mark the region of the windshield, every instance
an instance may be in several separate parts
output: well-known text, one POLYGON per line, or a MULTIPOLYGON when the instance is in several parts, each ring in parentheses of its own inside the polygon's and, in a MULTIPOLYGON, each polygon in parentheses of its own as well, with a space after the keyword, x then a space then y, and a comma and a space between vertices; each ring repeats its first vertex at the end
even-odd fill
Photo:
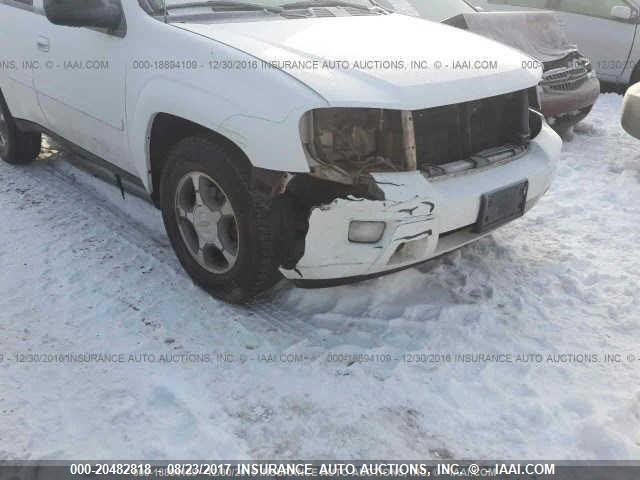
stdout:
POLYGON ((471 13, 476 12, 474 8, 463 0, 375 0, 376 3, 386 8, 392 9, 398 13, 421 17, 430 20, 440 22, 446 19, 465 13, 471 13))
MULTIPOLYGON (((241 10, 265 8, 267 10, 276 11, 282 7, 289 8, 305 8, 316 5, 321 6, 344 5, 360 6, 364 8, 370 8, 377 6, 402 14, 420 17, 439 22, 463 13, 471 13, 476 10, 464 0, 302 0, 234 0, 215 2, 196 2, 192 0, 166 0, 166 5, 169 10, 186 6, 193 7, 197 9, 207 9, 210 13, 213 9, 220 10, 224 9, 228 11, 236 8, 241 10)), ((165 0, 139 0, 146 10, 152 13, 160 13, 164 10, 165 0)))
MULTIPOLYGON (((296 0, 251 0, 245 1, 238 0, 238 9, 245 9, 247 4, 258 7, 263 7, 267 9, 279 8, 284 5, 295 3, 305 3, 313 4, 317 3, 319 6, 323 6, 331 4, 339 5, 343 3, 351 4, 367 8, 371 8, 373 5, 370 0, 337 0, 334 2, 330 0, 315 0, 300 2, 296 0)), ((166 4, 168 8, 174 7, 186 4, 202 3, 206 9, 207 7, 206 2, 195 2, 192 0, 166 0, 166 4)), ((235 0, 230 0, 224 3, 232 4, 235 0)), ((154 3, 162 3, 162 0, 159 1, 154 3)))

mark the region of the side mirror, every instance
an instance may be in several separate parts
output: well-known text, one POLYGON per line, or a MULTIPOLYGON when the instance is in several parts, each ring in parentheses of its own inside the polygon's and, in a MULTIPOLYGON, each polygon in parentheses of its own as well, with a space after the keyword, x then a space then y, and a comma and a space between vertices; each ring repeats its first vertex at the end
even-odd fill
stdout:
POLYGON ((53 24, 66 26, 103 28, 111 31, 116 30, 120 27, 122 21, 123 15, 122 7, 119 0, 45 0, 44 4, 44 8, 47 19, 53 24))
POLYGON ((616 19, 627 21, 632 19, 634 17, 632 9, 628 6, 614 6, 611 11, 611 16, 616 19))

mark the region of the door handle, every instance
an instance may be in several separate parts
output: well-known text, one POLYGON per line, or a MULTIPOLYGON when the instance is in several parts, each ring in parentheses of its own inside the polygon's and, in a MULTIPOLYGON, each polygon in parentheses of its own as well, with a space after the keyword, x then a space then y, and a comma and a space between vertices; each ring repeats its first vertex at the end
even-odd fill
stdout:
POLYGON ((48 38, 41 36, 40 35, 37 39, 37 48, 41 51, 45 52, 49 52, 50 50, 50 42, 48 38))

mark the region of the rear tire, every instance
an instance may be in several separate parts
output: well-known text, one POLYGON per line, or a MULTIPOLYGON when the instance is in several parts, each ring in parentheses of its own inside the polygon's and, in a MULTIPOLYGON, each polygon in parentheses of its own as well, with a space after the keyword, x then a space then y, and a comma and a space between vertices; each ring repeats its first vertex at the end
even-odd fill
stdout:
POLYGON ((0 93, 0 158, 7 163, 17 165, 22 165, 27 164, 35 160, 41 152, 41 134, 32 132, 22 132, 18 129, 5 101, 0 93))
POLYGON ((214 296, 233 303, 243 303, 259 293, 273 286, 281 277, 278 270, 276 250, 278 224, 274 210, 269 203, 250 187, 250 174, 242 168, 244 159, 222 147, 210 136, 204 134, 187 138, 177 143, 169 152, 160 185, 160 202, 166 229, 175 252, 182 265, 194 282, 214 296))

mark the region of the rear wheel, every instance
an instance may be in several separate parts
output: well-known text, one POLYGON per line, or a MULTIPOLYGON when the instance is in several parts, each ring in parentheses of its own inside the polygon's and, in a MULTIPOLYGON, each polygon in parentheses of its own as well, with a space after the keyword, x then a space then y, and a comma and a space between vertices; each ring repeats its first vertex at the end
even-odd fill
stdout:
POLYGON ((0 159, 11 164, 26 164, 35 160, 40 153, 41 149, 41 134, 32 132, 21 132, 17 127, 14 120, 9 111, 6 102, 0 93, 0 159))
POLYGON ((275 254, 277 224, 273 210, 267 202, 250 187, 249 174, 241 168, 242 160, 217 144, 211 137, 200 135, 182 140, 170 151, 161 181, 160 198, 165 225, 173 247, 182 265, 196 283, 215 296, 234 303, 244 302, 260 292, 269 288, 280 278, 275 254))

